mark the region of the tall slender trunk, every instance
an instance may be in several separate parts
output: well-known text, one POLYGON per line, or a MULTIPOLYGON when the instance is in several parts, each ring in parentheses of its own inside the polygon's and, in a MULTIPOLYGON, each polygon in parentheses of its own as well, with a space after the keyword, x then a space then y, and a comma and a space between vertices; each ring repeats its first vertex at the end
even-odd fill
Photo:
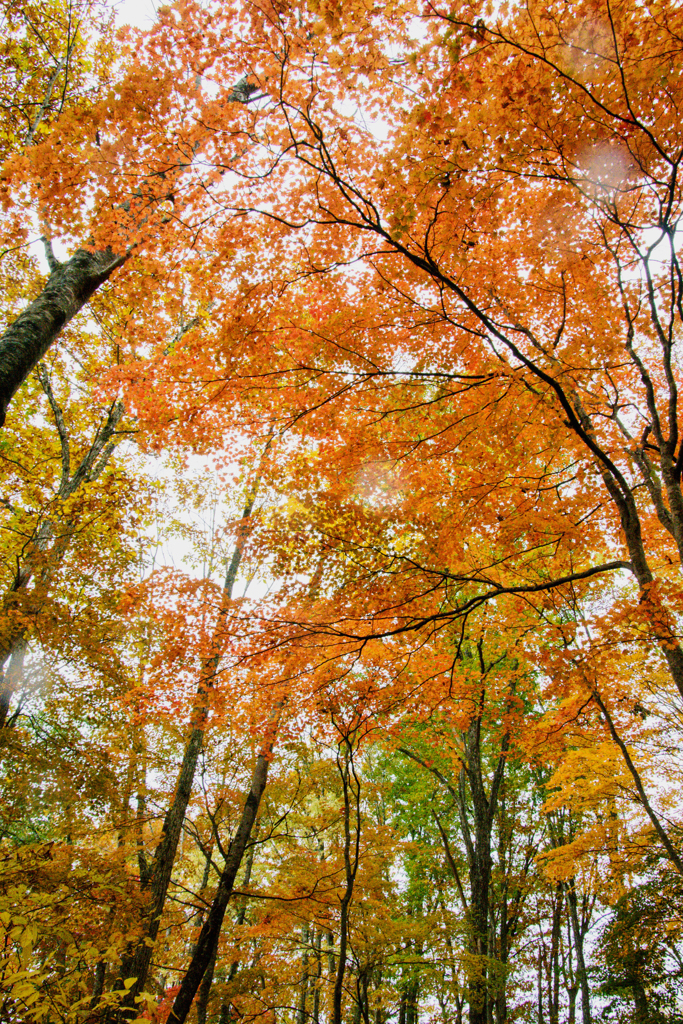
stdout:
MULTIPOLYGON (((248 531, 248 524, 256 498, 261 477, 261 469, 250 488, 242 517, 236 545, 226 572, 222 601, 211 643, 210 653, 204 661, 192 711, 192 722, 176 784, 174 796, 164 818, 161 839, 157 846, 152 864, 144 870, 140 885, 149 898, 144 934, 133 949, 122 958, 120 976, 121 988, 125 979, 136 978, 118 1007, 109 1012, 108 1024, 119 1024, 136 1015, 136 997, 141 994, 146 983, 154 947, 163 911, 187 808, 202 747, 208 714, 209 695, 213 687, 223 648, 223 632, 248 531)), ((272 439, 271 434, 262 459, 267 455, 272 439)))
MULTIPOLYGON (((468 987, 469 1024, 489 1024, 489 1006, 492 1002, 488 977, 490 893, 493 860, 491 851, 492 833, 499 792, 506 764, 509 739, 507 733, 503 738, 501 750, 488 798, 485 791, 481 760, 481 734, 482 716, 485 693, 482 685, 479 713, 473 718, 465 736, 465 750, 466 762, 461 770, 458 782, 458 810, 468 858, 470 889, 469 915, 470 931, 470 949, 475 958, 468 987), (473 828, 470 827, 467 811, 467 788, 471 797, 473 828)), ((480 649, 483 679, 483 654, 480 649)))
POLYGON ((322 975, 322 955, 321 951, 322 939, 322 930, 318 927, 316 931, 314 946, 314 950, 316 963, 315 984, 313 999, 312 1018, 312 1024, 320 1024, 320 990, 322 975))
POLYGON ((17 692, 23 678, 24 662, 27 649, 26 628, 15 624, 7 641, 5 661, 9 660, 9 664, 4 672, 0 668, 0 729, 12 726, 20 711, 20 707, 10 716, 10 707, 12 699, 17 692))
POLYGON ((584 934, 579 920, 577 898, 575 883, 573 878, 566 883, 566 895, 573 935, 576 960, 576 972, 580 987, 582 1000, 582 1018, 583 1024, 592 1024, 590 1000, 590 992, 584 956, 584 934))
POLYGON ((543 1005, 543 985, 542 981, 543 975, 542 961, 540 947, 539 949, 537 963, 537 994, 538 1016, 538 1024, 545 1024, 545 1021, 543 1005))
POLYGON ((355 770, 353 752, 353 744, 358 728, 348 731, 342 738, 337 756, 337 763, 341 779, 344 801, 344 844, 345 890, 340 902, 340 935, 338 961, 333 993, 332 1024, 341 1024, 344 977, 346 968, 349 925, 349 911, 358 869, 361 820, 360 811, 360 782, 355 770), (351 813, 352 803, 355 820, 353 828, 351 822, 351 813))
POLYGON ((103 991, 106 969, 106 964, 104 959, 100 959, 97 963, 94 970, 93 989, 90 1005, 90 1009, 93 1010, 97 1007, 103 991))
POLYGON ((651 1017, 649 1010, 649 1005, 645 989, 641 981, 634 979, 631 985, 635 1007, 635 1015, 634 1019, 637 1024, 647 1024, 651 1017))
POLYGON ((143 858, 144 875, 141 879, 141 890, 148 893, 149 900, 143 937, 131 951, 123 957, 120 972, 120 982, 132 978, 136 979, 119 1006, 111 1011, 108 1018, 110 1022, 126 1021, 136 1014, 135 998, 144 989, 165 903, 183 823, 192 788, 197 763, 203 740, 203 728, 194 727, 186 745, 173 800, 164 819, 161 840, 157 846, 152 864, 148 866, 143 858))
POLYGON ((308 950, 309 936, 309 931, 308 927, 304 925, 301 931, 301 939, 303 948, 302 965, 302 974, 299 1000, 296 1017, 296 1024, 305 1024, 307 1015, 306 1010, 307 998, 309 986, 309 954, 308 950))
POLYGON ((567 1024, 575 1024, 576 1018, 576 999, 578 992, 578 986, 572 985, 567 987, 568 1005, 568 1011, 567 1024))
MULTIPOLYGON (((200 987, 197 1003, 197 1024, 206 1024, 207 1020, 208 1005, 216 962, 216 949, 214 949, 210 963, 200 987)), ((204 893, 209 881, 212 863, 213 836, 205 855, 205 863, 200 886, 200 893, 204 893)), ((199 909, 192 924, 197 928, 201 925, 203 918, 203 911, 199 909)))
MULTIPOLYGON (((507 896, 507 881, 506 888, 500 903, 500 923, 498 931, 498 948, 496 952, 496 958, 500 965, 500 976, 497 980, 494 1002, 496 1024, 504 1024, 507 1020, 507 998, 505 970, 508 964, 509 950, 509 906, 507 896)), ((503 873, 506 869, 502 856, 499 860, 503 873)))
POLYGON ((197 1002, 197 1024, 207 1024, 207 1016, 208 1006, 212 985, 217 956, 217 944, 215 946, 200 986, 197 1002))
MULTIPOLYGON (((419 1017, 418 1010, 419 984, 419 978, 411 973, 406 974, 402 971, 403 976, 400 985, 399 1024, 418 1024, 419 1017)), ((413 944, 409 942, 406 949, 410 949, 413 944)))
MULTIPOLYGON (((251 876, 255 854, 256 840, 259 824, 258 819, 252 829, 251 843, 248 848, 242 885, 245 889, 250 883, 251 876)), ((244 923, 246 918, 247 904, 247 898, 242 898, 235 916, 235 924, 240 928, 244 923)), ((231 1005, 229 999, 225 998, 221 1004, 219 1018, 229 1020, 231 1012, 231 1005)), ((234 960, 231 965, 226 979, 229 983, 236 977, 240 961, 234 960)))
POLYGON ((462 734, 464 758, 456 786, 451 785, 439 770, 408 749, 401 747, 401 751, 433 774, 446 786, 458 810, 461 833, 466 850, 470 888, 470 900, 466 900, 455 861, 450 850, 447 837, 437 817, 436 822, 441 834, 448 862, 454 875, 467 920, 468 928, 469 975, 467 981, 467 998, 469 1010, 469 1024, 487 1024, 491 1019, 494 1003, 494 993, 490 991, 488 964, 490 919, 490 891, 493 861, 492 856, 492 833, 508 757, 509 733, 503 735, 499 754, 487 796, 482 764, 482 720, 486 698, 486 679, 488 671, 484 658, 483 639, 477 645, 480 674, 480 682, 474 713, 466 732, 462 734))
MULTIPOLYGON (((254 768, 250 788, 246 798, 239 826, 231 842, 216 894, 197 941, 194 952, 167 1020, 167 1024, 184 1024, 186 1018, 215 948, 238 871, 253 829, 267 781, 268 769, 277 726, 277 719, 273 718, 267 736, 254 768)), ((283 702, 277 708, 278 715, 283 702)))
POLYGON ((547 974, 548 992, 548 1014, 549 1024, 559 1024, 559 965, 561 917, 563 897, 562 885, 558 885, 555 891, 552 908, 551 939, 547 974))
POLYGON ((336 961, 335 954, 334 937, 332 931, 328 929, 327 934, 327 944, 328 950, 327 954, 328 964, 328 973, 331 978, 336 975, 336 961))
POLYGON ((369 975, 369 969, 366 964, 359 972, 357 978, 357 997, 359 1014, 365 1024, 370 1024, 369 1001, 368 995, 369 975))

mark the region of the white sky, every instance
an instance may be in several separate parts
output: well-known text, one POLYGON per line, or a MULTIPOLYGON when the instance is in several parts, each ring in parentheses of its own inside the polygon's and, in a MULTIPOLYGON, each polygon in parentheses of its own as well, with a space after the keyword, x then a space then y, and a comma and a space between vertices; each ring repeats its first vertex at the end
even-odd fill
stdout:
POLYGON ((112 4, 116 11, 118 24, 129 24, 143 28, 149 27, 155 19, 158 3, 153 0, 116 0, 112 4))

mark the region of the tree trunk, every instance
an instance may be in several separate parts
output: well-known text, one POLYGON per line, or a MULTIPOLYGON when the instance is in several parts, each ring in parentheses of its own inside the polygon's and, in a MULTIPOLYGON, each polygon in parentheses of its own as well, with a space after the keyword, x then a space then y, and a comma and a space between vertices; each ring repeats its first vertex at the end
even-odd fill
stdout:
POLYGON ((186 746, 173 800, 164 819, 161 840, 156 849, 154 859, 141 881, 141 889, 149 893, 149 903, 143 937, 129 954, 123 957, 120 972, 120 982, 132 978, 136 979, 119 1006, 111 1011, 108 1020, 113 1023, 130 1019, 137 1013, 135 999, 144 989, 159 928, 185 815, 191 792, 197 764, 203 741, 203 727, 196 726, 192 731, 186 746))
POLYGON ((273 725, 272 736, 268 737, 254 767, 251 784, 237 831, 231 842, 217 892, 200 933, 195 950, 167 1020, 167 1024, 184 1024, 186 1018, 215 948, 238 871, 257 816, 261 798, 265 789, 275 730, 273 725))
POLYGON ((559 954, 562 902, 562 887, 557 885, 552 908, 551 943, 548 970, 548 1012, 549 1024, 559 1024, 559 975, 560 971, 559 954))
POLYGON ((84 306, 100 286, 109 278, 113 271, 124 264, 128 256, 117 255, 110 249, 92 252, 80 248, 67 262, 55 265, 43 290, 7 329, 0 339, 0 427, 4 424, 9 403, 21 384, 54 342, 61 331, 84 306))
MULTIPOLYGON (((259 824, 258 819, 252 829, 251 844, 248 849, 242 885, 245 889, 249 885, 254 861, 256 840, 259 824)), ((246 898, 241 900, 238 911, 235 916, 235 923, 241 927, 246 919, 247 902, 246 898)), ((226 996, 221 1004, 219 1022, 230 1020, 231 1008, 230 1000, 226 996)), ((240 961, 234 960, 231 965, 226 979, 229 984, 236 976, 240 961)))
MULTIPOLYGON (((507 1018, 507 998, 505 969, 508 963, 509 949, 509 924, 508 913, 509 909, 507 897, 507 884, 500 903, 500 920, 498 940, 498 948, 496 952, 497 959, 501 966, 501 977, 496 979, 496 988, 494 1001, 495 1005, 495 1018, 496 1024, 506 1024, 507 1018)), ((498 862, 504 872, 506 871, 504 859, 501 855, 498 862)))
POLYGON ((575 1024, 576 1018, 576 999, 578 992, 578 986, 572 986, 567 988, 568 1002, 568 1016, 567 1020, 568 1024, 575 1024))
MULTIPOLYGON (((475 959, 468 986, 469 1024, 487 1024, 489 1018, 488 943, 490 886, 493 860, 491 849, 492 832, 498 797, 507 757, 508 735, 503 737, 502 747, 491 786, 490 797, 486 796, 481 763, 481 716, 485 694, 482 686, 479 712, 472 720, 464 737, 466 761, 460 773, 458 785, 458 808, 468 859, 470 887, 469 917, 470 925, 470 950, 475 959), (471 796, 473 829, 468 822, 466 789, 471 796)), ((483 676, 483 655, 480 649, 483 676)))
POLYGON ((339 751, 337 757, 337 762, 341 778, 344 800, 344 859, 346 884, 340 907, 340 937, 336 976, 333 993, 332 1024, 342 1024, 342 1006, 343 986, 346 966, 349 923, 349 913, 359 861, 360 824, 360 783, 355 771, 353 760, 353 749, 354 731, 352 730, 342 737, 343 754, 339 751), (353 802, 355 825, 352 836, 351 817, 351 806, 353 802))
POLYGON ((312 1024, 320 1024, 320 988, 322 976, 322 955, 321 951, 322 939, 322 930, 318 927, 316 931, 315 944, 316 971, 312 1015, 312 1024))
POLYGON ((334 937, 331 930, 327 932, 327 944, 328 950, 327 954, 328 966, 328 973, 331 978, 336 974, 336 964, 334 944, 334 937))
POLYGON ((94 1010, 99 1003, 103 990, 106 968, 106 963, 102 958, 96 965, 94 975, 93 990, 89 1009, 94 1010))
POLYGON ((359 1015, 365 1024, 370 1024, 368 989, 369 980, 368 976, 369 972, 367 965, 359 970, 357 978, 357 995, 359 1015))
POLYGON ((217 943, 213 951, 210 961, 203 978, 199 990, 199 995, 197 1003, 197 1024, 207 1024, 207 1015, 208 1005, 214 974, 217 955, 217 943))
POLYGON ((419 979, 416 977, 411 980, 408 985, 406 991, 406 1024, 419 1024, 418 1000, 419 998, 419 979))
MULTIPOLYGON (((23 668, 27 645, 25 634, 25 627, 15 624, 9 639, 6 657, 9 653, 9 665, 4 673, 0 668, 0 729, 11 726, 18 716, 16 710, 10 718, 9 712, 12 700, 23 678, 23 668)), ((22 703, 20 698, 19 705, 22 703)))
POLYGON ((491 846, 493 827, 506 766, 510 735, 506 733, 502 738, 500 752, 492 778, 489 797, 487 796, 482 769, 482 719, 486 696, 485 681, 488 670, 484 661, 483 639, 477 644, 481 681, 475 712, 466 732, 462 735, 464 751, 464 762, 459 774, 457 787, 451 786, 439 771, 406 748, 398 749, 431 772, 447 787, 457 806, 462 834, 467 856, 470 887, 470 899, 467 903, 445 832, 436 816, 436 822, 442 836, 447 859, 456 880, 461 900, 466 911, 469 929, 468 943, 471 960, 470 974, 467 983, 467 999, 469 1007, 469 1024, 488 1024, 493 1011, 493 998, 489 990, 488 966, 489 944, 490 889, 493 860, 491 846), (471 824, 468 803, 468 792, 471 802, 471 824))
POLYGON ((307 927, 303 925, 301 933, 301 939, 303 948, 302 965, 302 975, 299 1000, 296 1017, 296 1024, 305 1024, 306 1018, 306 1006, 309 984, 309 973, 308 966, 309 956, 308 952, 309 932, 307 927))
MULTIPOLYGON (((152 864, 141 879, 141 888, 149 893, 149 905, 144 936, 130 953, 123 957, 120 974, 120 988, 126 979, 136 978, 117 1009, 112 1010, 108 1019, 111 1024, 128 1020, 136 1013, 135 999, 144 989, 175 860, 176 853, 202 747, 208 711, 208 695, 213 686, 223 647, 222 631, 224 622, 229 610, 232 593, 246 539, 248 524, 260 482, 260 470, 249 492, 242 518, 239 535, 224 581, 223 598, 211 644, 211 653, 204 663, 192 713, 193 724, 186 745, 173 800, 164 819, 161 840, 157 846, 152 864)), ((270 439, 264 453, 264 458, 270 447, 270 439)))
POLYGON ((582 1018, 583 1024, 592 1024, 592 1020, 590 1004, 590 993, 583 949, 584 941, 583 931, 580 924, 578 915, 577 898, 574 879, 570 879, 566 886, 566 893, 573 935, 576 958, 576 972, 581 991, 582 1001, 582 1018))
POLYGON ((634 980, 631 986, 633 994, 635 1006, 635 1014, 634 1021, 638 1024, 647 1024, 650 1017, 647 997, 645 989, 640 981, 634 980))

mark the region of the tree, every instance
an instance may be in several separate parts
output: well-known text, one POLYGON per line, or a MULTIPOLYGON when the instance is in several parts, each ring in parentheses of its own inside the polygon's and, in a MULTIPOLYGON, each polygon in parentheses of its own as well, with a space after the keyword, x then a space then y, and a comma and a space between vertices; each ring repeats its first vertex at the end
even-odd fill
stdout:
MULTIPOLYGON (((258 695, 276 690, 304 734, 353 704, 352 720, 395 735, 401 722, 455 715, 448 737, 461 748, 451 770, 412 760, 454 798, 454 810, 415 832, 425 849, 415 860, 442 891, 388 887, 395 912, 382 916, 369 897, 387 882, 363 839, 365 777, 350 735, 339 767, 344 809, 324 849, 341 903, 316 909, 297 893, 296 941, 253 937, 253 962, 243 976, 258 981, 262 1012, 274 1012, 273 986, 281 978, 289 1015, 364 1019, 395 1006, 403 1024, 417 1024, 421 1001, 434 995, 444 1011, 487 1023, 508 1013, 503 973, 521 1014, 532 982, 538 986, 538 1012, 560 1017, 564 968, 569 1014, 581 986, 584 1021, 589 1019, 591 870, 609 863, 610 894, 636 950, 637 930, 625 894, 649 857, 682 874, 679 788, 674 753, 683 696, 680 566, 683 543, 678 345, 683 314, 677 240, 680 201, 681 11, 665 0, 646 8, 606 0, 492 9, 479 3, 324 7, 294 3, 217 6, 181 2, 162 9, 150 32, 112 35, 108 23, 91 23, 101 47, 88 64, 85 36, 69 27, 70 6, 48 5, 43 32, 30 7, 12 8, 5 74, 17 85, 18 107, 6 111, 5 216, 9 322, 0 341, 0 403, 26 413, 16 432, 22 458, 7 455, 4 652, 10 666, 2 711, 9 764, 17 763, 24 737, 17 683, 26 642, 30 670, 39 651, 60 685, 31 721, 29 781, 52 735, 59 792, 37 825, 97 862, 97 814, 87 802, 73 815, 66 746, 79 731, 78 750, 94 750, 102 727, 68 691, 68 682, 110 704, 122 738, 100 812, 123 851, 111 890, 152 894, 123 941, 107 941, 113 895, 60 1007, 74 998, 74 1014, 131 1017, 152 992, 179 1024, 201 988, 202 1014, 237 959, 220 936, 266 783, 269 736, 256 764, 233 847, 212 861, 225 836, 208 811, 219 804, 219 776, 206 769, 200 808, 197 775, 211 715, 244 753, 265 717, 258 695), (162 571, 134 586, 130 536, 137 474, 110 448, 130 423, 146 456, 166 446, 176 461, 244 447, 267 431, 278 437, 277 456, 264 472, 269 508, 249 523, 249 561, 270 583, 269 594, 244 602, 182 572, 162 571), (508 969, 516 928, 532 927, 522 911, 534 843, 514 857, 510 829, 523 834, 545 834, 547 882, 534 875, 539 954, 508 969), (535 679, 534 699, 510 685, 492 702, 500 722, 486 721, 492 660, 467 661, 476 635, 535 679), (37 224, 45 239, 48 279, 18 248, 37 224), (507 816, 512 754, 521 797, 519 815, 507 816), (223 651, 229 649, 232 676, 214 685, 223 651), (71 376, 86 388, 67 412, 71 376), (455 939, 468 941, 469 968, 457 955, 455 939), (24 59, 40 67, 33 83, 22 72, 24 59), (378 957, 376 936, 386 932, 388 956, 378 957), (433 922, 454 933, 430 937, 433 922), (549 791, 540 812, 539 777, 549 791)), ((36 784, 11 806, 9 847, 25 842, 36 784)), ((30 964, 78 965, 78 947, 48 940, 30 964)), ((636 961, 626 986, 644 1014, 648 990, 636 961)), ((312 863, 309 829, 296 856, 312 863)))
MULTIPOLYGON (((194 157, 207 139, 227 141, 225 114, 247 103, 253 90, 239 74, 221 94, 209 100, 200 87, 202 72, 216 63, 205 34, 208 14, 183 3, 174 9, 165 7, 149 36, 120 30, 115 41, 111 34, 111 17, 103 17, 98 3, 43 5, 39 14, 26 4, 7 15, 19 38, 6 57, 6 74, 19 80, 16 108, 9 111, 10 123, 4 137, 14 143, 4 156, 4 205, 12 210, 6 225, 9 252, 24 243, 37 210, 50 272, 47 281, 0 337, 0 420, 3 424, 10 400, 63 330, 114 273, 135 258, 136 271, 158 276, 159 262, 174 246, 173 237, 192 252, 205 215, 197 208, 197 200, 209 196, 216 172, 192 177, 194 157), (77 248, 69 258, 60 262, 54 251, 57 240, 64 245, 76 241, 77 248), (17 117, 30 122, 23 137, 13 129, 17 117), (112 62, 115 47, 126 56, 112 62), (31 68, 29 87, 22 71, 31 68), (169 117, 172 109, 178 116, 173 127, 169 117)), ((240 141, 233 155, 222 152, 226 167, 233 165, 243 147, 240 141)), ((137 281, 126 282, 138 296, 137 281)))
POLYGON ((448 701, 441 704, 438 717, 429 728, 404 729, 398 741, 400 753, 421 766, 448 799, 448 825, 443 810, 432 805, 429 810, 435 822, 437 847, 440 843, 461 907, 467 954, 465 996, 471 1022, 508 1019, 506 992, 512 947, 521 925, 523 910, 531 886, 530 869, 538 847, 518 805, 514 776, 520 769, 517 747, 518 714, 525 683, 523 670, 501 653, 493 654, 484 636, 465 646, 448 701))
POLYGON ((602 993, 616 997, 609 1005, 608 1018, 616 1009, 622 1019, 630 1011, 623 1006, 624 995, 633 1004, 632 1021, 674 1021, 681 1018, 676 999, 677 979, 681 972, 680 955, 677 946, 680 940, 680 921, 657 902, 663 898, 668 903, 672 896, 670 886, 679 887, 678 879, 669 874, 668 879, 659 878, 636 886, 618 901, 601 937, 601 958, 603 962, 602 993))
MULTIPOLYGON (((279 195, 281 208, 248 206, 310 237, 302 251, 307 275, 317 275, 321 295, 314 326, 303 315, 283 328, 287 346, 272 358, 293 393, 304 378, 311 436, 331 435, 320 411, 334 400, 339 410, 327 448, 328 480, 351 467, 411 458, 410 502, 434 523, 444 493, 453 517, 476 505, 476 536, 462 544, 405 554, 390 542, 400 535, 396 506, 380 547, 376 535, 319 526, 320 539, 360 565, 355 603, 346 584, 342 614, 314 627, 348 649, 457 621, 487 602, 515 595, 541 609, 552 591, 574 588, 603 644, 615 638, 587 605, 586 580, 614 590, 611 622, 626 624, 619 642, 658 648, 678 701, 683 693, 683 665, 676 625, 680 599, 677 578, 680 495, 677 381, 673 348, 680 327, 678 260, 673 242, 680 200, 676 143, 680 83, 672 60, 678 12, 662 4, 651 17, 625 4, 555 11, 534 7, 482 20, 474 4, 427 9, 425 41, 413 44, 404 29, 401 70, 387 60, 376 15, 355 28, 352 15, 334 14, 334 35, 311 92, 303 68, 318 44, 320 26, 297 9, 262 21, 262 39, 280 73, 261 80, 282 114, 281 148, 294 160, 262 186, 279 195), (370 105, 367 83, 347 55, 363 39, 365 68, 386 101, 400 84, 412 98, 396 115, 385 144, 325 100, 339 82, 362 108, 370 105), (338 290, 362 279, 365 297, 358 315, 338 334, 338 290), (416 468, 445 467, 451 458, 450 480, 433 488, 416 468), (346 260, 363 264, 353 283, 335 269, 346 260), (369 410, 350 433, 346 418, 359 405, 369 410), (333 267, 323 253, 333 236, 339 245, 333 267), (399 337, 404 370, 391 362, 399 337), (370 574, 375 588, 370 609, 365 582, 370 574), (445 608, 435 595, 450 594, 445 608)), ((676 845, 663 827, 658 836, 671 862, 681 870, 676 845)), ((644 790, 640 798, 656 829, 658 816, 644 790)), ((569 646, 569 623, 563 623, 554 641, 569 646)), ((592 670, 586 683, 602 700, 592 670)))

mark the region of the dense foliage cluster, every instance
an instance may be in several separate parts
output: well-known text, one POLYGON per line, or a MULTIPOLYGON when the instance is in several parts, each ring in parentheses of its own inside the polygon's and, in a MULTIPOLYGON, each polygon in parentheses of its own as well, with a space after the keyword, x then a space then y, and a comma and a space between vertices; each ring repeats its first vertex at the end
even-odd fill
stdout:
POLYGON ((468 1024, 683 1021, 683 501, 680 415, 683 273, 679 258, 683 204, 683 8, 674 0, 529 0, 525 4, 476 0, 173 0, 143 30, 119 25, 105 0, 0 0, 0 225, 0 588, 0 1019, 11 1024, 468 1024))

